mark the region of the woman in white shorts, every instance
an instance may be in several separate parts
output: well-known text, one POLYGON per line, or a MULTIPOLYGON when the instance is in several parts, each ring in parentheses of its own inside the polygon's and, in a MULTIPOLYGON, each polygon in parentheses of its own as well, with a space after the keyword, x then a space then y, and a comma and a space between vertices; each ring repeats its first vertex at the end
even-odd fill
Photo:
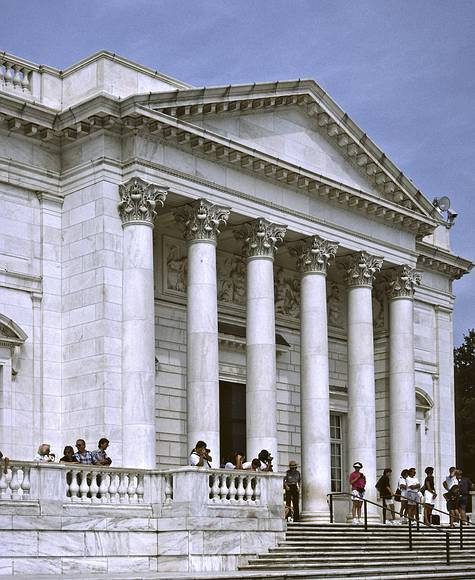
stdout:
POLYGON ((407 499, 407 514, 410 519, 415 520, 417 516, 417 507, 419 503, 419 494, 420 484, 416 476, 416 469, 411 467, 408 471, 408 476, 406 477, 407 499))
POLYGON ((406 523, 407 519, 406 520, 407 512, 407 492, 406 479, 408 475, 408 469, 403 469, 398 482, 398 486, 400 490, 400 504, 401 502, 400 511, 400 519, 401 523, 406 523))

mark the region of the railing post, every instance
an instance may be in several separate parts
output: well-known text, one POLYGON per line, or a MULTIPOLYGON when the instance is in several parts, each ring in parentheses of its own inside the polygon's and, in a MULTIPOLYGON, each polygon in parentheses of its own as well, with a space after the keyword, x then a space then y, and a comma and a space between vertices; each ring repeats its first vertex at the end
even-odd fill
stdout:
POLYGON ((333 522, 333 495, 331 494, 329 494, 329 502, 330 520, 331 525, 333 522))
POLYGON ((420 504, 418 501, 417 505, 416 516, 416 526, 418 532, 420 529, 420 521, 419 523, 420 515, 420 504))
POLYGON ((408 518, 408 523, 409 541, 409 550, 411 551, 413 550, 413 546, 412 527, 412 522, 411 518, 408 518))
POLYGON ((367 517, 367 502, 366 500, 362 500, 364 501, 364 528, 366 532, 368 530, 367 517))
POLYGON ((446 561, 447 565, 450 565, 450 535, 447 531, 446 533, 446 561))
POLYGON ((459 544, 460 550, 463 550, 463 522, 460 518, 459 521, 460 533, 459 544))

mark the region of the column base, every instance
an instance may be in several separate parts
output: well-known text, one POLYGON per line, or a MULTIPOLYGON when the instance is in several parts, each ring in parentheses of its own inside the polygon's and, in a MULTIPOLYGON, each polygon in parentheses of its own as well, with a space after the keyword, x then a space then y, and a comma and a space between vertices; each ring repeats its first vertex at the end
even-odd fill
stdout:
POLYGON ((320 524, 330 523, 330 515, 328 510, 321 510, 323 511, 306 512, 302 512, 300 516, 300 521, 307 523, 311 523, 320 524))

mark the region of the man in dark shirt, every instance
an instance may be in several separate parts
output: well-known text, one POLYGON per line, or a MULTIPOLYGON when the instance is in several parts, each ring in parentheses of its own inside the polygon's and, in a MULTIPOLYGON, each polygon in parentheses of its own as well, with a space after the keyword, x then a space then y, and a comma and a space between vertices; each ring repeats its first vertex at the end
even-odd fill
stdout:
POLYGON ((394 504, 393 501, 393 496, 390 485, 390 478, 392 471, 389 467, 383 470, 383 475, 379 479, 375 487, 376 487, 378 491, 383 504, 383 523, 393 524, 394 525, 396 524, 394 504), (387 512, 389 508, 389 510, 391 520, 387 520, 387 512))
POLYGON ((285 498, 287 508, 289 512, 292 504, 293 512, 293 521, 299 521, 299 499, 301 479, 300 473, 297 469, 297 463, 293 460, 289 462, 289 470, 287 470, 284 480, 285 498))
POLYGON ((472 489, 472 482, 468 477, 464 476, 462 470, 460 469, 456 472, 459 480, 460 497, 459 498, 459 509, 461 524, 467 523, 467 514, 466 516, 467 505, 471 489, 472 489))

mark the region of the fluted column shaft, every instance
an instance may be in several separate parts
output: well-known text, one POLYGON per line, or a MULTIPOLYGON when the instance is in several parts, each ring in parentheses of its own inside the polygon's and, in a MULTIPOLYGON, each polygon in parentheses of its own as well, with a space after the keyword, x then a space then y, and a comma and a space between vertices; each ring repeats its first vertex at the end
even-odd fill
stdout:
POLYGON ((396 270, 390 283, 390 349, 389 368, 390 432, 391 466, 394 474, 398 475, 402 469, 417 466, 416 457, 417 452, 416 439, 416 408, 414 362, 414 326, 413 299, 415 286, 420 283, 420 275, 406 265, 396 270))
POLYGON ((229 215, 229 209, 213 204, 203 198, 175 212, 176 219, 184 224, 186 238, 188 242, 187 285, 187 432, 188 448, 192 450, 198 440, 203 440, 208 444, 213 458, 212 467, 219 467, 220 455, 219 382, 219 360, 216 259, 216 241, 220 232, 219 227, 227 222, 229 215))
POLYGON ((277 453, 276 366, 275 319, 273 261, 277 245, 282 242, 285 232, 285 226, 280 226, 260 218, 246 225, 236 234, 244 240, 244 252, 247 258, 246 346, 247 368, 246 403, 247 443, 247 457, 255 458, 261 449, 266 449, 274 456, 274 467, 278 464, 277 453))
POLYGON ((376 481, 376 425, 375 402, 374 353, 373 334, 372 289, 374 275, 381 269, 382 259, 362 252, 352 257, 348 271, 348 436, 348 450, 349 472, 353 471, 352 464, 359 460, 363 465, 363 471, 367 479, 366 498, 375 501, 376 495, 374 486, 376 481))
POLYGON ((302 517, 326 522, 329 516, 326 494, 331 492, 331 460, 329 415, 330 411, 329 393, 328 335, 326 293, 326 276, 328 263, 335 257, 338 244, 324 240, 318 236, 312 236, 290 250, 297 255, 297 265, 302 273, 301 284, 301 311, 300 315, 301 335, 301 362, 300 366, 301 380, 301 414, 302 498, 302 517))
POLYGON ((125 466, 152 469, 156 467, 155 441, 156 437, 155 414, 155 335, 154 312, 153 247, 153 221, 156 215, 155 207, 163 205, 166 197, 166 188, 161 188, 137 178, 134 178, 119 188, 120 197, 119 212, 122 219, 124 231, 123 246, 123 283, 122 388, 123 461, 125 466))

